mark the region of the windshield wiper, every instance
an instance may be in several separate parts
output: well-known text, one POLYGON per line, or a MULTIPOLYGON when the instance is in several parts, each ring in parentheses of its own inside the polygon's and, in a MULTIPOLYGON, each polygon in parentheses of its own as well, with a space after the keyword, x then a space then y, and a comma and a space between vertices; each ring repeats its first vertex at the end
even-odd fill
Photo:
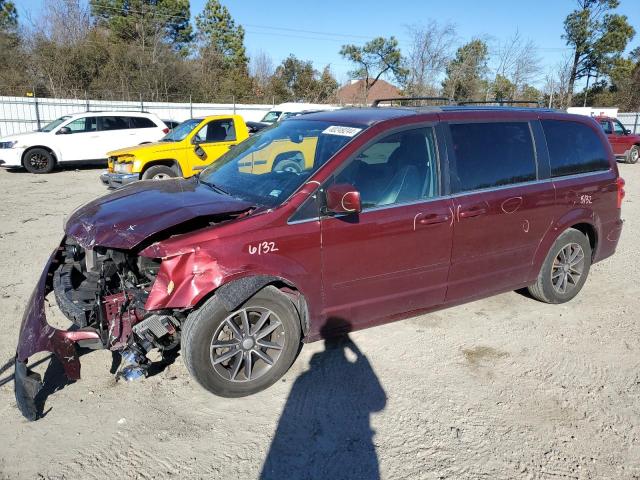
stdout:
POLYGON ((205 185, 211 188, 215 191, 222 194, 229 196, 231 196, 231 194, 225 190, 216 185, 212 183, 201 180, 198 176, 199 181, 205 185))

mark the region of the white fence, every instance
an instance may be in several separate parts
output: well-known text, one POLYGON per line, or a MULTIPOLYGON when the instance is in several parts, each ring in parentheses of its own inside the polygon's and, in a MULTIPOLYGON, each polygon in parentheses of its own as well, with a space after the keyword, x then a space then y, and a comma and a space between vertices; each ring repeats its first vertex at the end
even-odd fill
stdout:
POLYGON ((98 100, 64 99, 0 96, 0 137, 11 134, 33 131, 64 115, 89 111, 144 111, 153 113, 164 120, 184 121, 189 118, 195 118, 208 115, 223 114, 239 114, 247 121, 259 121, 273 105, 226 104, 172 103, 158 102, 106 101, 98 100))
MULTIPOLYGON (((89 111, 146 111, 155 114, 163 120, 183 121, 189 118, 195 118, 208 115, 237 113, 247 121, 259 121, 272 106, 267 104, 219 104, 119 101, 22 97, 0 96, 0 137, 11 134, 33 131, 64 115, 89 111)), ((618 118, 626 127, 634 133, 640 133, 640 112, 618 113, 618 118)))

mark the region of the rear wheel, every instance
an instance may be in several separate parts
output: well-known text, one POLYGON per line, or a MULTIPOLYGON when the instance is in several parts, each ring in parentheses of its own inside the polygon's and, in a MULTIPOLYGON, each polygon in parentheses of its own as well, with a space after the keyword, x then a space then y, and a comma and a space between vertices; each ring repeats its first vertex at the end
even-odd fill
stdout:
POLYGON ((626 159, 626 163, 633 164, 637 163, 640 158, 640 147, 636 145, 632 146, 627 155, 626 159))
POLYGON ((163 180, 178 177, 177 173, 170 167, 163 165, 157 165, 149 168, 143 173, 142 178, 144 180, 163 180))
POLYGON ((536 283, 528 288, 532 296, 541 301, 548 303, 557 304, 567 302, 577 295, 583 286, 590 270, 592 250, 587 236, 578 230, 571 228, 561 234, 551 248, 546 258, 536 283))
POLYGON ((47 150, 40 148, 33 148, 25 153, 23 160, 23 165, 29 173, 40 174, 50 173, 55 167, 55 160, 52 154, 47 150))
POLYGON ((189 315, 182 332, 182 351, 187 369, 200 385, 214 394, 225 397, 240 397, 256 393, 270 386, 285 374, 297 356, 301 339, 300 321, 293 303, 275 287, 269 286, 257 293, 235 311, 229 313, 215 296, 206 302, 201 308, 189 315))

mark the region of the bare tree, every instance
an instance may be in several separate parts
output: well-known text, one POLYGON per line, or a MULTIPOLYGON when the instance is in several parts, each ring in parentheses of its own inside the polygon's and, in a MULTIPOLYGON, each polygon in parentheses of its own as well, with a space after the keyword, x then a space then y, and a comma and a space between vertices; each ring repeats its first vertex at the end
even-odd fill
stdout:
POLYGON ((86 39, 91 27, 91 20, 89 8, 84 3, 79 0, 53 0, 45 3, 44 11, 40 21, 40 27, 44 36, 50 40, 59 44, 74 45, 86 39))
POLYGON ((258 51, 251 59, 249 69, 250 74, 254 79, 258 90, 258 94, 264 93, 268 88, 271 78, 274 74, 275 70, 272 58, 264 51, 258 51))
POLYGON ((572 63, 573 59, 572 55, 565 55, 562 61, 555 65, 546 76, 543 91, 548 100, 548 108, 559 108, 564 109, 568 107, 570 102, 570 95, 572 68, 572 63))
POLYGON ((539 79, 541 67, 541 59, 538 54, 538 49, 536 43, 529 39, 525 40, 517 30, 514 35, 505 40, 498 48, 497 53, 498 65, 496 69, 496 75, 505 78, 510 82, 512 86, 508 96, 512 99, 517 99, 522 92, 525 86, 535 82, 539 79))
POLYGON ((411 45, 405 61, 405 66, 408 72, 406 87, 408 93, 414 95, 434 95, 438 93, 439 89, 437 85, 444 73, 447 65, 453 56, 453 48, 456 38, 455 26, 451 23, 441 24, 434 20, 430 20, 426 25, 419 24, 410 25, 406 27, 411 40, 411 45))

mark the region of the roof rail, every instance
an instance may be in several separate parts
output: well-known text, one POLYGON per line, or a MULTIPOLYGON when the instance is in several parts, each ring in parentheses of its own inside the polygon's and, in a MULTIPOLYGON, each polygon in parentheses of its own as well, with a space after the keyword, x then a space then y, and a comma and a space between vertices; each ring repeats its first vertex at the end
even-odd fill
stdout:
POLYGON ((452 104, 456 103, 451 99, 447 97, 445 97, 415 96, 417 97, 394 97, 378 99, 373 102, 371 106, 374 107, 378 107, 380 103, 385 102, 390 102, 392 106, 394 102, 399 102, 402 106, 402 102, 413 101, 426 101, 443 102, 446 104, 452 104))
POLYGON ((470 100, 466 101, 461 101, 457 104, 462 106, 469 105, 494 105, 498 106, 513 105, 533 105, 538 108, 542 108, 543 106, 541 102, 537 100, 495 100, 491 101, 470 100))

